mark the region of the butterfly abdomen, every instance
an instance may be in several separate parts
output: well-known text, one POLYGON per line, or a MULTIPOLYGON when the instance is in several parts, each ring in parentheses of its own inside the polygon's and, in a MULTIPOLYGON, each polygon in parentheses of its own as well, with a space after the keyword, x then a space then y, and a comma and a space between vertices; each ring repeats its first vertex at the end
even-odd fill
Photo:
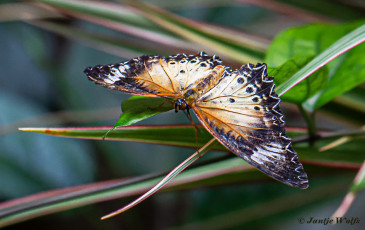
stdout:
POLYGON ((195 83, 196 85, 196 87, 195 88, 199 96, 205 93, 215 86, 218 83, 225 71, 225 68, 221 65, 217 65, 219 66, 214 67, 210 74, 209 74, 204 78, 195 83))

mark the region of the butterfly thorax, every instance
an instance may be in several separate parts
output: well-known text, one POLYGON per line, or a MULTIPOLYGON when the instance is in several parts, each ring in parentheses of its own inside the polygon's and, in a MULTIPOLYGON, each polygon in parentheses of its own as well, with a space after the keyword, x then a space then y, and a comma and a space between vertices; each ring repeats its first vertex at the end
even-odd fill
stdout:
POLYGON ((205 93, 215 86, 219 81, 224 73, 225 69, 222 65, 217 65, 219 66, 214 67, 212 71, 208 73, 206 77, 200 79, 189 86, 180 93, 181 96, 175 100, 175 111, 181 110, 185 110, 193 107, 197 99, 201 97, 201 95, 205 93))

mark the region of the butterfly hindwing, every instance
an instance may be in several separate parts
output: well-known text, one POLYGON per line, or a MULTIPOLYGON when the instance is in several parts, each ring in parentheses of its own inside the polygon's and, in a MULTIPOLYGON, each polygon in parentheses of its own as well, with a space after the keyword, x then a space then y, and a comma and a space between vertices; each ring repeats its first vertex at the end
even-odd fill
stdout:
POLYGON ((286 137, 285 132, 283 116, 279 109, 280 100, 275 93, 273 79, 267 76, 266 68, 265 64, 255 66, 250 64, 244 66, 239 70, 231 72, 226 72, 225 75, 218 84, 205 94, 198 99, 195 105, 194 111, 199 119, 212 135, 216 137, 219 141, 234 153, 265 173, 274 178, 287 184, 297 187, 304 188, 308 187, 308 180, 302 165, 297 159, 297 153, 292 149, 290 138, 286 137))

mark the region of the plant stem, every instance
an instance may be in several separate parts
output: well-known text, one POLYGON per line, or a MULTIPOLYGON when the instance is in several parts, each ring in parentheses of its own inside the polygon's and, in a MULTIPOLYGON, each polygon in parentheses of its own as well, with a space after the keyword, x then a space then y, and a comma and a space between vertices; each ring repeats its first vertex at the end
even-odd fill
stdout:
POLYGON ((302 105, 301 103, 300 105, 298 105, 300 111, 304 117, 306 121, 308 128, 309 143, 311 147, 313 145, 316 137, 316 132, 315 117, 315 113, 313 112, 310 114, 306 111, 302 105))

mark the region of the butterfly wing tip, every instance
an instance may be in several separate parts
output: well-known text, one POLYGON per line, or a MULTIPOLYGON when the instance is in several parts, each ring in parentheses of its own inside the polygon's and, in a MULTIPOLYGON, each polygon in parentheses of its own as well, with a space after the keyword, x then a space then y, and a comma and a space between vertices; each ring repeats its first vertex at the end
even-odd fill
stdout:
POLYGON ((91 73, 92 69, 92 67, 89 67, 85 68, 83 72, 87 75, 89 75, 91 73))
POLYGON ((301 183, 298 187, 302 189, 307 189, 309 186, 309 184, 307 180, 305 183, 301 183))
POLYGON ((309 186, 309 182, 306 172, 305 174, 304 170, 302 175, 297 177, 297 180, 293 181, 290 183, 288 184, 294 187, 296 187, 302 189, 307 189, 309 186))

